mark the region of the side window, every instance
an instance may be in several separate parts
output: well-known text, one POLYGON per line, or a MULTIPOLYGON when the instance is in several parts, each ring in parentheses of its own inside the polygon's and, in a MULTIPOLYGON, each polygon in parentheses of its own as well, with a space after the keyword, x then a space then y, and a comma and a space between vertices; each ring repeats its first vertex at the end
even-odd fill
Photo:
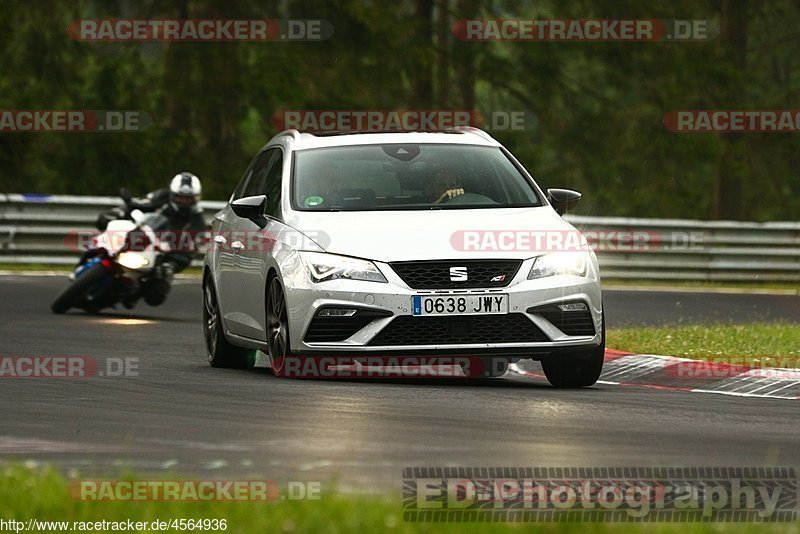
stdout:
POLYGON ((274 151, 274 157, 271 159, 265 182, 264 192, 267 196, 267 213, 277 218, 281 218, 280 208, 283 162, 282 152, 279 148, 274 151))
POLYGON ((259 162, 263 160, 266 161, 265 153, 262 152, 256 155, 256 156, 251 162, 238 184, 231 198, 231 201, 247 196, 246 191, 248 186, 256 172, 256 168, 259 162))
POLYGON ((245 172, 235 189, 230 199, 230 201, 236 200, 242 197, 243 195, 244 188, 249 179, 252 175, 252 163, 245 172))
POLYGON ((276 217, 280 217, 279 209, 280 203, 281 182, 283 162, 282 153, 278 147, 264 151, 254 167, 253 175, 245 187, 243 196, 267 195, 267 214, 276 217))

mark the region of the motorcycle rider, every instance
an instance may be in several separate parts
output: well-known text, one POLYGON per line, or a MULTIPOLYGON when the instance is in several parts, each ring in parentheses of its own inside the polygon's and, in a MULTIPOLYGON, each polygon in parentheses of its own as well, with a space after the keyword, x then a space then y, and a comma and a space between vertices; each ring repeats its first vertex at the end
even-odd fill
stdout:
MULTIPOLYGON (((181 172, 173 177, 168 187, 152 191, 141 201, 132 199, 129 192, 124 190, 120 193, 125 203, 125 208, 115 208, 98 216, 97 228, 104 231, 110 220, 129 217, 132 210, 138 209, 144 212, 158 212, 167 219, 168 225, 161 231, 169 231, 177 234, 188 233, 190 239, 182 239, 179 234, 174 242, 182 245, 164 254, 149 278, 143 281, 140 287, 141 295, 149 305, 157 306, 165 301, 170 290, 173 275, 189 266, 197 249, 196 242, 199 233, 208 230, 199 203, 202 192, 202 186, 198 177, 188 172, 181 172), (191 243, 190 248, 185 245, 191 243)), ((133 302, 125 302, 126 307, 132 307, 133 302)))

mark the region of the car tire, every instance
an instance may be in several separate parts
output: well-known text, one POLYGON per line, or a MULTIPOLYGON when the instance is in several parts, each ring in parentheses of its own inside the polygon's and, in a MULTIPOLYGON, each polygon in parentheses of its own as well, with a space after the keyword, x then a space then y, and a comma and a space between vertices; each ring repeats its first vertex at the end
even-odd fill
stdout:
POLYGON ((602 372, 605 354, 605 317, 603 317, 602 332, 602 340, 599 346, 584 353, 572 355, 556 356, 543 360, 541 364, 545 375, 550 384, 558 388, 576 388, 592 386, 596 383, 602 372))
POLYGON ((266 301, 267 342, 273 376, 284 378, 296 376, 293 372, 287 373, 286 361, 292 361, 296 357, 291 354, 287 310, 285 296, 282 286, 276 275, 269 280, 266 301))
POLYGON ((220 315, 219 308, 213 281, 208 275, 204 278, 203 289, 203 316, 204 334, 209 364, 216 368, 252 369, 256 361, 256 351, 232 345, 226 338, 220 315))

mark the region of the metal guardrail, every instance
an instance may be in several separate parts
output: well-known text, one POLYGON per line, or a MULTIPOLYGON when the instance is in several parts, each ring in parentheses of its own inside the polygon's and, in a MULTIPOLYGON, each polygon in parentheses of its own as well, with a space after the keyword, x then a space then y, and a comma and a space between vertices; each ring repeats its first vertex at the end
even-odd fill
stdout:
POLYGON ((568 220, 597 244, 595 248, 604 279, 696 280, 717 281, 772 282, 800 282, 800 222, 770 222, 708 221, 673 219, 568 216, 568 220))
MULTIPOLYGON (((568 220, 585 233, 596 250, 604 279, 699 280, 764 282, 769 281, 800 282, 800 222, 771 222, 765 223, 581 216, 567 216, 568 220)), ((99 212, 121 204, 117 197, 73 196, 43 196, 12 194, 0 194, 0 263, 74 264, 78 253, 65 240, 66 233, 92 229, 99 212)), ((226 202, 202 201, 201 205, 208 221, 226 202)))
MULTIPOLYGON (((27 195, 15 194, 0 194, 0 263, 21 264, 71 265, 75 263, 79 254, 66 238, 69 232, 81 232, 94 230, 97 217, 101 212, 122 205, 120 197, 27 195)), ((200 201, 204 216, 209 223, 217 211, 227 204, 222 201, 200 201)), ((195 260, 193 265, 201 265, 203 261, 195 260)))

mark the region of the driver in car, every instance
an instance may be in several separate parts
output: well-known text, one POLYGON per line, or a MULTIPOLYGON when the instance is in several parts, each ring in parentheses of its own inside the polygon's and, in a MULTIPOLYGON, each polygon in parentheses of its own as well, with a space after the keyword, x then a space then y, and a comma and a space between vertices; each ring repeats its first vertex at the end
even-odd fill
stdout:
POLYGON ((458 187, 458 181, 457 176, 452 173, 448 168, 441 168, 436 174, 433 180, 429 181, 425 186, 425 195, 432 203, 437 204, 464 194, 465 192, 463 188, 458 187))

